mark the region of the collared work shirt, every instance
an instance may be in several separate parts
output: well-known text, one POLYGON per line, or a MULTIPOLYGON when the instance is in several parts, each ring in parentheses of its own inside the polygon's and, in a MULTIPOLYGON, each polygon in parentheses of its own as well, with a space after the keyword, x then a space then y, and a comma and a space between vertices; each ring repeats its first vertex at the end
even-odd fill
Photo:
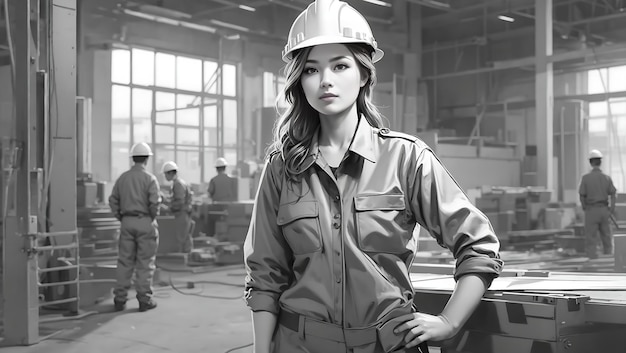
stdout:
POLYGON ((606 207, 609 203, 609 196, 615 195, 616 189, 610 176, 603 173, 600 168, 594 167, 592 171, 582 177, 581 183, 579 187, 579 193, 584 201, 584 206, 605 205, 606 207))
POLYGON ((186 212, 191 212, 192 195, 191 191, 187 183, 181 178, 177 176, 173 181, 171 193, 170 209, 173 213, 186 212))
POLYGON ((213 201, 219 202, 232 201, 236 201, 235 179, 224 173, 220 173, 214 177, 210 180, 209 187, 208 191, 213 201))
POLYGON ((125 172, 119 177, 114 185, 112 192, 109 198, 109 204, 113 214, 116 218, 121 219, 124 214, 141 214, 150 216, 153 220, 158 215, 159 195, 160 188, 156 177, 145 169, 143 166, 134 165, 131 169, 125 172))
POLYGON ((474 272, 492 279, 500 273, 502 264, 499 258, 499 242, 486 216, 473 205, 428 147, 416 137, 374 128, 362 117, 356 132, 335 177, 327 163, 319 153, 316 134, 308 156, 299 172, 300 183, 288 182, 283 173, 284 164, 279 155, 274 155, 264 168, 244 248, 246 270, 246 303, 252 310, 276 313, 282 308, 316 319, 349 327, 362 327, 378 322, 387 312, 412 300, 414 293, 408 272, 417 250, 418 232, 414 232, 416 225, 426 227, 439 243, 451 250, 457 260, 455 278, 474 272))

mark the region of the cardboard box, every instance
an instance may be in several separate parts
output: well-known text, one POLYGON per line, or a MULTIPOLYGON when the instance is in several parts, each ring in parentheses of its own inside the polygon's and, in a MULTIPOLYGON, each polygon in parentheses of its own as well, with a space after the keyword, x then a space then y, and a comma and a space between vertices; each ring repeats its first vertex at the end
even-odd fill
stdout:
POLYGON ((552 193, 550 190, 529 190, 528 195, 528 199, 532 202, 548 203, 551 199, 552 193))
POLYGON ((477 198, 476 201, 476 207, 485 213, 490 212, 498 212, 499 210, 499 199, 496 197, 486 196, 482 196, 484 197, 477 198))
POLYGON ((499 199, 499 206, 498 210, 501 212, 506 212, 515 210, 516 206, 517 199, 521 196, 520 195, 511 193, 506 193, 502 195, 501 195, 499 199))
POLYGON ((563 229, 568 227, 572 225, 576 222, 576 213, 574 208, 545 208, 545 229, 563 229))

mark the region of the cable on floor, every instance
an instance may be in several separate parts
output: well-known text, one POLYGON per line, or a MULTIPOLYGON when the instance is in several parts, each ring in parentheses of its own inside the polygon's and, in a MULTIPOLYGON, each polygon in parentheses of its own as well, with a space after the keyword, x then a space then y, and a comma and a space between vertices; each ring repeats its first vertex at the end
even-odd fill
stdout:
MULTIPOLYGON (((243 294, 240 295, 235 297, 217 296, 212 295, 200 294, 204 291, 200 291, 199 293, 191 293, 183 291, 174 285, 174 284, 170 275, 169 279, 169 283, 172 289, 173 289, 177 292, 184 295, 190 295, 195 296, 212 299, 233 300, 238 300, 243 298, 243 294)), ((228 284, 231 285, 233 284, 228 284)))

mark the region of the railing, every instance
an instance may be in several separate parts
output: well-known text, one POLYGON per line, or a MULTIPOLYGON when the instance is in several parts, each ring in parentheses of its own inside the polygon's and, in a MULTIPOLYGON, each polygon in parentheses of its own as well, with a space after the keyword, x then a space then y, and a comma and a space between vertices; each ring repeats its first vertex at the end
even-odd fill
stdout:
MULTIPOLYGON (((42 233, 35 234, 36 238, 36 244, 38 240, 49 239, 53 245, 39 246, 34 244, 29 251, 35 255, 37 267, 37 283, 39 288, 53 287, 71 285, 75 286, 74 290, 69 290, 76 295, 67 298, 48 301, 41 301, 38 306, 46 306, 70 303, 75 303, 70 306, 70 311, 74 312, 78 312, 80 299, 79 293, 80 271, 79 241, 78 230, 66 231, 42 233), (75 264, 40 268, 37 254, 46 251, 54 251, 57 250, 74 250, 75 253, 73 259, 75 264), (74 277, 68 280, 55 282, 41 283, 39 274, 61 271, 67 271, 74 277), (54 245, 54 238, 62 237, 73 236, 72 242, 68 244, 54 245)), ((61 262, 66 262, 71 258, 58 258, 58 260, 65 260, 61 262)))

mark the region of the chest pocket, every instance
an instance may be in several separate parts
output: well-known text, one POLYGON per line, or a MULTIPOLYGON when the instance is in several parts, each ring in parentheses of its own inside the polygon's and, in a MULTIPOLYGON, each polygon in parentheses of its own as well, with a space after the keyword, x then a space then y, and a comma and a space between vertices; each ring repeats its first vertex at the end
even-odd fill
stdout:
POLYGON ((410 240, 412 232, 409 229, 404 211, 406 207, 404 195, 400 194, 381 194, 377 195, 370 195, 356 196, 354 200, 356 213, 356 226, 358 234, 357 240, 360 248, 363 252, 400 254, 407 251, 407 245, 410 240))
POLYGON ((319 209, 316 201, 301 201, 296 203, 280 205, 278 212, 277 223, 282 229, 284 237, 295 255, 299 255, 313 253, 321 250, 322 246, 319 217, 319 209))

